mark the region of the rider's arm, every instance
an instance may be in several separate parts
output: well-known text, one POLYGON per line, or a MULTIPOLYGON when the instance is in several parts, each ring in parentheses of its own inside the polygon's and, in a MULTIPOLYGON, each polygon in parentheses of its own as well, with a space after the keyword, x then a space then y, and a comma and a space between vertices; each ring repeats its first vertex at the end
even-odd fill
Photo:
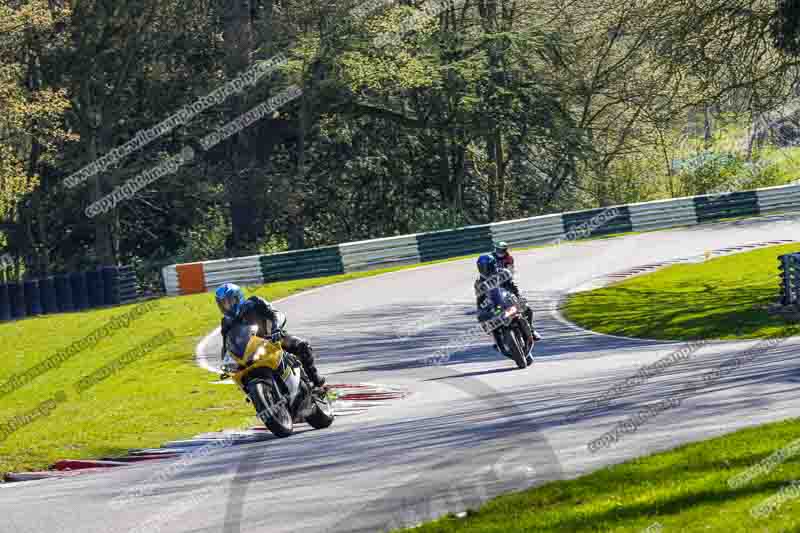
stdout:
POLYGON ((506 267, 510 270, 512 274, 515 274, 515 262, 513 256, 512 257, 510 253, 506 256, 508 257, 506 267))
POLYGON ((255 312, 260 320, 266 320, 275 321, 275 312, 271 304, 262 298, 257 296, 253 296, 248 299, 249 308, 255 312))
POLYGON ((274 325, 277 321, 275 311, 269 302, 257 296, 252 296, 247 300, 246 305, 247 313, 252 315, 255 319, 259 328, 259 337, 269 338, 273 332, 274 325))
POLYGON ((480 308, 481 304, 486 296, 486 292, 481 288, 482 279, 477 279, 474 286, 476 299, 476 307, 480 308))
POLYGON ((221 320, 220 332, 222 337, 222 341, 221 352, 220 356, 221 360, 225 358, 226 352, 226 343, 228 330, 230 329, 230 325, 231 321, 228 317, 223 316, 221 320))

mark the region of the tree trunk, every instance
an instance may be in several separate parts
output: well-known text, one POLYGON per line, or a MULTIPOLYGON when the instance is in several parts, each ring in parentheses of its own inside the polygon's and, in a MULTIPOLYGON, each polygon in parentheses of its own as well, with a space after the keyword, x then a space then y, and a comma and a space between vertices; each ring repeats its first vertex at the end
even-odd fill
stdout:
POLYGON ((713 141, 713 126, 712 122, 711 109, 710 105, 704 105, 704 146, 706 150, 710 149, 713 141))
MULTIPOLYGON (((263 234, 263 222, 258 215, 258 210, 253 200, 252 154, 249 148, 249 136, 245 130, 232 136, 228 145, 231 164, 228 192, 230 201, 232 234, 229 243, 230 251, 236 254, 250 252, 263 234)), ((225 63, 227 79, 232 79, 246 70, 250 65, 250 56, 253 46, 251 0, 230 0, 223 3, 224 16, 223 29, 223 37, 225 45, 225 63)), ((232 116, 227 120, 233 120, 246 111, 247 97, 238 94, 231 97, 231 106, 232 116)))
MULTIPOLYGON (((116 266, 116 261, 113 243, 113 221, 116 216, 116 210, 114 209, 107 213, 94 216, 95 251, 97 266, 116 266)), ((99 200, 103 195, 103 180, 113 171, 106 171, 97 174, 90 179, 90 203, 99 200)), ((98 142, 99 131, 95 130, 89 141, 89 152, 90 160, 95 161, 99 155, 98 144, 106 144, 98 142)))
POLYGON ((506 181, 504 169, 505 167, 504 163, 503 146, 502 134, 497 128, 494 137, 494 152, 493 156, 494 162, 494 171, 498 192, 498 204, 496 216, 491 220, 493 222, 501 219, 504 213, 504 209, 506 188, 506 181))
POLYGON ((294 178, 289 184, 289 193, 287 197, 287 218, 289 225, 287 234, 289 247, 292 250, 304 249, 305 245, 305 219, 303 211, 303 198, 301 192, 306 180, 305 148, 306 136, 310 111, 310 97, 304 93, 301 97, 301 106, 299 116, 299 135, 295 147, 295 154, 296 160, 294 178))
MULTIPOLYGON (((488 175, 488 190, 489 194, 488 203, 488 209, 487 218, 490 223, 494 221, 497 215, 498 204, 497 189, 497 182, 498 178, 497 173, 497 166, 493 164, 490 164, 488 175)), ((494 145, 494 136, 490 134, 486 137, 487 151, 490 162, 493 163, 494 156, 496 152, 494 145)))

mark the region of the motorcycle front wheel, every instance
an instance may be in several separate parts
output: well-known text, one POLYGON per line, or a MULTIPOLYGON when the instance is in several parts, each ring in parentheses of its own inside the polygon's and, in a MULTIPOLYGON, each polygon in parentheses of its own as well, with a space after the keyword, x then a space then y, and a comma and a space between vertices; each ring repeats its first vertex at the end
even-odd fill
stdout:
POLYGON ((289 437, 293 432, 293 421, 292 416, 283 398, 272 387, 261 381, 257 381, 250 386, 251 396, 258 415, 269 431, 279 438, 289 437))
POLYGON ((516 327, 512 327, 505 330, 506 344, 510 349, 512 357, 519 369, 523 369, 529 366, 524 348, 525 343, 516 327))
POLYGON ((519 331, 521 335, 521 338, 524 342, 524 344, 527 349, 525 351, 528 355, 532 350, 534 346, 535 342, 533 338, 532 329, 529 323, 525 317, 521 317, 518 321, 519 331))

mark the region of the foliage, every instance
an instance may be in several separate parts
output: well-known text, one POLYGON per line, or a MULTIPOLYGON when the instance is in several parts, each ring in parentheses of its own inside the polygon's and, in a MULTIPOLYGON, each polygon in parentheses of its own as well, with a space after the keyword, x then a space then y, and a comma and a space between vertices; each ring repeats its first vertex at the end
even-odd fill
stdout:
POLYGON ((692 5, 661 0, 632 3, 615 0, 456 2, 428 17, 421 6, 399 5, 353 16, 353 6, 313 2, 240 4, 215 0, 152 0, 115 4, 99 0, 71 3, 26 0, 0 5, 0 231, 9 253, 22 258, 27 272, 35 276, 107 263, 133 263, 156 279, 159 266, 171 261, 188 261, 320 245, 687 194, 721 187, 785 182, 792 172, 776 153, 781 140, 759 134, 754 150, 722 147, 718 123, 735 124, 743 139, 752 124, 792 99, 798 72, 794 59, 770 43, 771 24, 782 15, 772 6, 741 1, 692 5), (71 190, 63 185, 64 178, 224 84, 255 63, 283 52, 289 61, 253 86, 230 96, 71 190), (87 218, 86 206, 188 145, 196 147, 196 159, 144 188, 107 215, 87 218), (196 141, 293 83, 302 88, 302 95, 206 152, 196 141), (673 159, 690 159, 703 150, 733 153, 735 164, 715 157, 690 172, 672 169, 673 159), (748 176, 748 162, 773 160, 748 176))

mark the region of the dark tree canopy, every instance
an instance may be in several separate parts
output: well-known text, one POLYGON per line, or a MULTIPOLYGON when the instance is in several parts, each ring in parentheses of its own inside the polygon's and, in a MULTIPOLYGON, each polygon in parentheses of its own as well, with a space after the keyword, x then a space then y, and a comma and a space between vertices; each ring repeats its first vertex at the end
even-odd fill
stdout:
POLYGON ((777 3, 777 9, 771 27, 776 47, 789 54, 796 55, 800 55, 800 0, 779 0, 777 3))
MULTIPOLYGON (((164 264, 301 248, 586 208, 695 194, 738 180, 731 166, 676 171, 675 160, 696 159, 720 139, 723 118, 742 131, 794 97, 800 0, 785 0, 776 7, 767 0, 712 0, 701 2, 666 0, 470 0, 421 8, 421 2, 157 0, 22 0, 0 3, 0 253, 14 256, 17 275, 40 275, 105 264, 132 263, 152 276, 164 264), (233 94, 74 188, 65 187, 63 179, 247 70, 281 53, 288 60, 252 86, 233 94), (143 188, 105 214, 87 218, 86 207, 188 146, 195 147, 195 159, 143 188), (198 140, 291 86, 301 87, 301 95, 205 152, 198 140)), ((765 131, 732 156, 741 169, 772 141, 765 131)), ((759 184, 779 184, 782 173, 758 175, 759 184)))

